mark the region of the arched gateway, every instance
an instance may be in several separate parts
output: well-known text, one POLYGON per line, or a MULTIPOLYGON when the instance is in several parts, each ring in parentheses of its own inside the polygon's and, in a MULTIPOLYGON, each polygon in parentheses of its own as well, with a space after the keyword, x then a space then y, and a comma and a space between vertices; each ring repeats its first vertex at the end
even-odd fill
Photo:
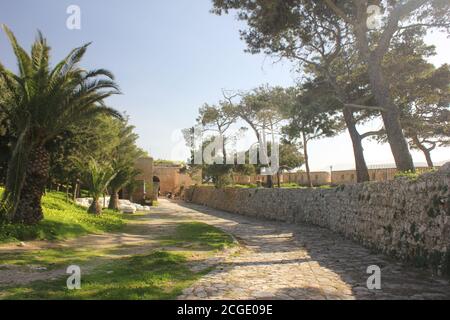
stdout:
MULTIPOLYGON (((158 195, 165 196, 169 195, 174 196, 179 196, 184 188, 195 184, 197 177, 192 178, 187 174, 181 172, 182 166, 178 164, 154 165, 154 160, 150 157, 144 157, 136 160, 135 168, 139 170, 140 174, 135 179, 132 190, 122 190, 122 195, 124 199, 128 199, 134 202, 148 205, 153 201, 158 199, 158 195)), ((201 174, 199 174, 200 178, 201 181, 201 174)))

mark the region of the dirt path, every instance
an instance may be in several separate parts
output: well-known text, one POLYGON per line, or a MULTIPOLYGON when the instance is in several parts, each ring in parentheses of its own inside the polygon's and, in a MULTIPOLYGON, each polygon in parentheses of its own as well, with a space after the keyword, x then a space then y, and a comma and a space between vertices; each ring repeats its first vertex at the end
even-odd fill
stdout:
POLYGON ((164 203, 164 207, 183 215, 188 214, 198 221, 209 223, 234 235, 245 249, 239 256, 229 256, 221 266, 184 291, 180 299, 450 299, 450 287, 448 279, 431 278, 424 271, 404 266, 383 255, 375 254, 355 243, 347 240, 325 229, 311 226, 302 226, 259 220, 248 217, 227 213, 197 205, 181 203, 164 203), (375 264, 381 268, 381 290, 367 290, 367 267, 375 264))

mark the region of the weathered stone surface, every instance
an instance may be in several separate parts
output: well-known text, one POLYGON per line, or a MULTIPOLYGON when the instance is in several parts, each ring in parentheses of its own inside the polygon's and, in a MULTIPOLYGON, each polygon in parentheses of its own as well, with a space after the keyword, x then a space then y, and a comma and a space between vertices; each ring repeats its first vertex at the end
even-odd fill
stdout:
POLYGON ((341 186, 334 189, 234 189, 230 188, 222 190, 206 187, 192 187, 185 192, 185 200, 234 213, 255 217, 300 224, 306 223, 324 227, 357 241, 365 246, 418 265, 430 268, 433 273, 450 273, 450 164, 446 164, 438 172, 421 175, 417 180, 403 178, 385 182, 378 182, 341 186))
POLYGON ((161 206, 183 217, 213 225, 235 236, 241 245, 235 254, 226 254, 213 271, 204 276, 183 292, 178 299, 206 299, 210 300, 235 299, 311 299, 322 300, 326 299, 339 300, 372 299, 450 299, 450 285, 447 279, 429 275, 426 271, 401 264, 381 254, 376 254, 358 244, 324 228, 302 224, 293 224, 254 218, 225 212, 198 205, 182 203, 177 204, 161 200, 161 206), (381 269, 381 290, 368 290, 367 285, 368 274, 366 268, 371 265, 378 265, 381 269))

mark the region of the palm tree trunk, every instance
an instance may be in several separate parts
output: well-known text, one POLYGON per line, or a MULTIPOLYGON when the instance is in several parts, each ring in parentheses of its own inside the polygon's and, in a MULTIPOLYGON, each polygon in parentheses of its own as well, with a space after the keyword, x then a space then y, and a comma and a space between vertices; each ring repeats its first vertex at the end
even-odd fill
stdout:
POLYGON ((12 219, 14 223, 21 223, 29 225, 36 224, 43 219, 43 213, 41 205, 41 200, 44 193, 46 184, 48 179, 50 163, 50 155, 44 146, 37 146, 32 149, 31 153, 26 165, 26 174, 25 179, 17 207, 15 211, 12 219))
POLYGON ((120 210, 119 209, 119 196, 118 191, 114 190, 113 190, 110 196, 110 200, 108 208, 109 209, 116 211, 120 210))
POLYGON ((97 215, 100 215, 102 212, 102 206, 99 200, 99 198, 93 198, 93 201, 91 205, 88 210, 88 214, 89 213, 97 215))

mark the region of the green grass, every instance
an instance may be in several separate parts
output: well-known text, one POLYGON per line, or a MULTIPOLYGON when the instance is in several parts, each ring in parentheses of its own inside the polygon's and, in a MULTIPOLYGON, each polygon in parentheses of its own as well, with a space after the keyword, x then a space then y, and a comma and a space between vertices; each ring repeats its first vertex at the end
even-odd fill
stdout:
POLYGON ((38 224, 33 226, 18 225, 7 223, 0 223, 0 243, 18 241, 41 240, 59 240, 71 238, 91 233, 99 233, 116 231, 121 229, 125 224, 125 220, 122 215, 108 210, 104 210, 102 215, 98 216, 92 215, 87 213, 85 208, 76 205, 71 202, 66 200, 66 195, 62 193, 49 192, 43 199, 44 220, 38 224))
MULTIPOLYGON (((124 246, 96 250, 91 248, 64 248, 17 252, 2 253, 0 257, 0 265, 31 266, 37 266, 44 267, 48 270, 62 268, 72 264, 80 264, 88 262, 93 258, 97 259, 102 258, 110 254, 114 254, 124 248, 124 246)), ((188 250, 195 250, 216 251, 235 245, 231 236, 212 226, 198 222, 188 222, 186 223, 180 223, 177 227, 174 234, 165 236, 158 239, 161 246, 182 248, 188 250)))
POLYGON ((160 246, 176 247, 173 252, 166 250, 158 250, 147 254, 113 259, 106 257, 107 254, 124 248, 120 247, 101 250, 71 249, 46 250, 30 252, 13 253, 2 256, 1 264, 24 266, 36 265, 45 267, 49 270, 68 266, 73 264, 80 265, 82 271, 81 290, 68 290, 66 286, 67 275, 57 279, 42 281, 35 281, 25 285, 0 287, 0 299, 70 299, 105 300, 112 299, 149 300, 153 299, 164 300, 176 298, 182 291, 211 270, 211 267, 196 273, 189 268, 189 257, 200 250, 204 251, 204 258, 213 254, 218 250, 235 245, 231 236, 212 226, 198 222, 180 223, 173 234, 158 239, 160 246), (83 267, 94 261, 99 264, 87 274, 83 274, 83 267))
POLYGON ((97 268, 92 273, 81 276, 81 290, 68 290, 66 286, 66 277, 50 281, 36 281, 26 286, 2 288, 3 294, 0 294, 0 298, 5 299, 84 299, 93 300, 126 299, 130 300, 173 299, 182 293, 181 291, 210 270, 206 270, 196 273, 188 269, 186 255, 179 253, 172 253, 164 251, 157 251, 147 255, 138 255, 105 264, 97 268))
POLYGON ((199 250, 221 250, 234 245, 234 241, 232 237, 219 229, 207 224, 198 222, 187 222, 185 223, 181 223, 177 226, 175 234, 172 234, 167 236, 161 237, 162 244, 166 246, 173 246, 199 250))
POLYGON ((236 185, 231 185, 230 188, 249 189, 253 189, 259 187, 255 184, 234 184, 236 185))
POLYGON ((45 270, 52 270, 66 267, 72 264, 81 264, 86 262, 95 257, 96 258, 102 257, 112 250, 96 250, 91 248, 85 249, 81 248, 77 249, 67 248, 59 248, 57 249, 49 249, 34 251, 12 252, 2 253, 0 259, 0 265, 11 265, 28 267, 29 266, 34 266, 45 267, 45 270))
POLYGON ((281 186, 281 188, 294 189, 305 188, 305 187, 300 185, 296 183, 282 183, 281 186))
MULTIPOLYGON (((137 255, 127 249, 127 245, 120 245, 107 248, 63 248, 3 253, 0 258, 0 264, 10 268, 14 266, 25 272, 35 267, 44 267, 40 272, 46 272, 52 270, 63 270, 70 265, 79 265, 82 271, 81 290, 68 290, 66 285, 67 275, 56 278, 34 281, 21 285, 15 284, 0 286, 0 299, 81 299, 94 300, 123 299, 174 299, 186 288, 213 268, 209 267, 201 271, 190 270, 191 257, 206 259, 218 251, 236 244, 231 236, 212 226, 198 222, 179 222, 176 229, 163 237, 155 239, 156 250, 142 255, 137 255)), ((18 226, 7 224, 0 225, 0 239, 4 241, 34 239, 64 239, 88 233, 97 233, 118 230, 129 220, 137 217, 123 216, 106 210, 102 216, 94 216, 86 213, 86 210, 66 201, 64 194, 49 193, 43 200, 45 219, 37 226, 18 226)))

